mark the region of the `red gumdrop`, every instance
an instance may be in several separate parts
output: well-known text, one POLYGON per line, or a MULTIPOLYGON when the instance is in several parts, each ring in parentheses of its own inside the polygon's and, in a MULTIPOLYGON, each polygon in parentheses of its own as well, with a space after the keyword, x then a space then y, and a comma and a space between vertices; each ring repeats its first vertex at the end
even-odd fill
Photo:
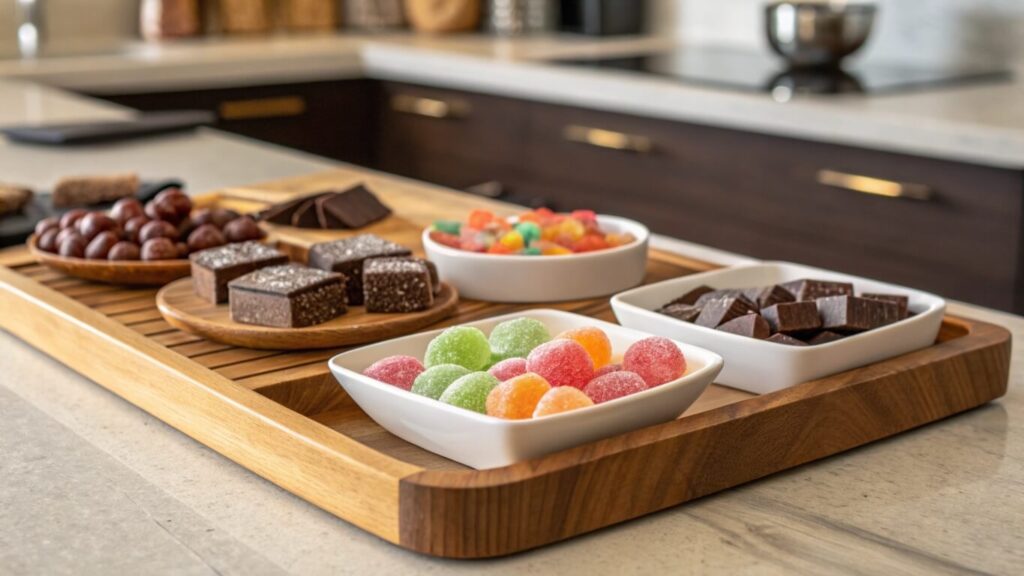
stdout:
POLYGON ((493 365, 488 371, 499 380, 503 382, 526 373, 527 371, 527 359, 515 357, 501 361, 493 365))
POLYGON ((634 372, 621 370, 602 375, 591 380, 583 390, 585 394, 598 404, 646 390, 648 387, 642 378, 634 372))
POLYGON ((585 348, 574 340, 556 339, 536 347, 527 357, 527 369, 544 377, 553 387, 564 386, 571 386, 582 390, 585 385, 593 378, 594 372, 593 363, 585 348))
POLYGON ((611 364, 608 364, 603 367, 595 372, 595 378, 610 373, 624 370, 622 364, 615 363, 611 364))
POLYGON ((649 337, 635 343, 628 348, 624 356, 623 363, 624 369, 636 373, 641 376, 649 387, 655 387, 681 377, 686 372, 686 361, 684 355, 675 343, 665 337, 649 337))
POLYGON ((437 230, 429 232, 430 239, 439 244, 458 249, 460 246, 460 240, 458 236, 437 230))
POLYGON ((424 367, 420 361, 414 357, 398 355, 384 358, 374 363, 363 371, 363 375, 406 390, 410 390, 414 381, 418 375, 424 371, 424 367))

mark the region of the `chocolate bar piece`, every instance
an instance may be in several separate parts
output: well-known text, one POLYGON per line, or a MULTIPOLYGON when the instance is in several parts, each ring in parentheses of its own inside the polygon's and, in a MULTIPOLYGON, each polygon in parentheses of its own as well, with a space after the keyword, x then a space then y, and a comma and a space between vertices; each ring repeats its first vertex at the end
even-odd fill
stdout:
POLYGON ((319 200, 325 197, 325 195, 311 197, 295 208, 291 216, 290 226, 315 229, 320 227, 320 221, 317 214, 316 205, 319 200))
POLYGON ((671 303, 657 310, 660 313, 677 319, 686 322, 694 322, 701 313, 701 308, 692 305, 681 303, 671 303))
POLYGON ((325 194, 318 197, 314 200, 315 211, 317 219, 318 226, 323 229, 342 229, 346 228, 345 224, 324 208, 326 203, 333 198, 334 194, 325 194))
POLYGON ((259 242, 246 242, 229 244, 197 252, 190 255, 192 277, 194 289, 197 295, 212 303, 220 303, 228 300, 228 290, 227 286, 230 281, 263 267, 286 264, 289 258, 280 251, 259 242))
POLYGON ((57 208, 73 206, 84 206, 117 200, 121 198, 135 196, 139 188, 139 179, 137 174, 131 173, 96 176, 70 177, 64 178, 57 182, 52 193, 52 205, 57 208))
POLYGON ((757 314, 751 313, 734 319, 724 323, 715 329, 757 339, 767 339, 771 333, 768 322, 761 316, 757 314))
POLYGON ((679 304, 683 304, 692 306, 696 304, 698 299, 703 295, 715 291, 712 287, 706 285, 702 285, 692 289, 664 305, 663 308, 666 308, 672 305, 679 304))
POLYGON ((363 185, 358 185, 350 189, 333 195, 323 202, 323 210, 338 220, 346 227, 353 229, 357 229, 387 217, 391 214, 391 210, 363 185))
POLYGON ((695 302, 694 305, 701 307, 713 300, 732 298, 742 298, 753 307, 756 308, 756 304, 744 295, 744 291, 741 289, 721 289, 719 290, 713 290, 700 295, 695 302))
POLYGON ((818 310, 822 320, 822 327, 827 330, 850 333, 869 330, 899 321, 899 304, 887 301, 870 299, 852 296, 833 296, 818 299, 817 304, 818 310))
POLYGON ((780 333, 792 335, 810 332, 819 329, 822 323, 821 319, 818 313, 818 308, 815 302, 786 302, 772 305, 760 311, 770 326, 773 333, 780 333))
POLYGON ((807 344, 812 345, 817 345, 829 343, 844 338, 844 335, 832 331, 826 330, 818 333, 811 338, 807 340, 807 344))
POLYGON ((228 284, 231 317, 235 322, 282 328, 295 328, 315 325, 328 321, 345 313, 345 277, 340 274, 322 271, 297 264, 287 264, 259 269, 234 280, 228 284))
POLYGON ((795 299, 791 293, 780 285, 770 285, 772 286, 757 287, 745 289, 743 293, 746 297, 755 303, 759 309, 766 308, 775 304, 787 302, 793 302, 795 299))
POLYGON ((309 201, 314 200, 323 194, 314 194, 286 201, 272 206, 261 212, 258 216, 259 220, 275 224, 291 225, 294 214, 309 201))
POLYGON ((411 256, 411 251, 405 247, 371 234, 366 234, 331 242, 316 244, 311 247, 309 253, 309 266, 323 270, 342 273, 347 277, 346 287, 349 305, 361 305, 363 301, 363 285, 362 281, 363 265, 366 260, 373 258, 411 256))
POLYGON ((776 333, 766 339, 766 341, 792 346, 807 346, 808 344, 800 340, 781 333, 776 333))
POLYGON ((790 292, 794 297, 796 301, 811 301, 830 296, 844 295, 853 296, 854 292, 853 285, 850 283, 808 279, 801 279, 780 284, 779 286, 790 292))
POLYGON ((744 315, 757 312, 756 308, 749 303, 744 297, 737 297, 733 298, 727 298, 713 299, 706 303, 703 307, 700 314, 695 321, 696 324, 710 328, 716 328, 724 323, 744 315))
POLYGON ((892 302, 898 305, 899 309, 899 318, 902 319, 909 317, 909 312, 908 308, 909 304, 909 297, 905 295, 874 293, 865 293, 861 294, 862 298, 892 302))
POLYGON ((365 304, 367 312, 378 313, 403 313, 423 310, 433 305, 433 293, 429 271, 424 261, 402 258, 376 258, 365 261, 362 278, 365 304))

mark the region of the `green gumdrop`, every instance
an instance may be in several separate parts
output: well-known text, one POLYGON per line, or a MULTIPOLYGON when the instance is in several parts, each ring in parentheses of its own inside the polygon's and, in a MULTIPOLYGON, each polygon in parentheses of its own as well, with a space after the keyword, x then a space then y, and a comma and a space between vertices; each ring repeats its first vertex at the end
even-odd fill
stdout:
POLYGON ((500 383, 496 377, 487 372, 473 372, 458 379, 449 386, 439 398, 441 402, 480 413, 486 413, 486 400, 491 390, 500 383))
POLYGON ((519 222, 514 227, 521 235, 527 245, 533 241, 541 238, 542 232, 538 224, 531 222, 519 222))
POLYGON ((427 368, 444 364, 456 364, 464 367, 471 371, 480 370, 490 361, 491 351, 486 336, 478 328, 463 326, 457 326, 445 330, 428 344, 424 363, 427 368))
POLYGON ((545 325, 536 319, 522 317, 503 322, 494 327, 489 338, 490 348, 494 354, 504 359, 515 357, 526 358, 534 348, 550 340, 551 336, 545 325))
POLYGON ((492 352, 490 358, 488 362, 482 370, 489 370, 493 366, 498 363, 506 359, 497 354, 492 352))
POLYGON ((459 221, 445 220, 439 220, 434 222, 433 227, 436 230, 455 235, 459 235, 461 228, 461 224, 459 221))
POLYGON ((413 393, 428 397, 436 400, 456 380, 470 373, 470 371, 462 366, 454 364, 442 364, 427 369, 416 377, 411 389, 413 393))
POLYGON ((525 255, 529 255, 536 256, 542 255, 541 249, 536 247, 529 247, 523 249, 522 253, 525 255))

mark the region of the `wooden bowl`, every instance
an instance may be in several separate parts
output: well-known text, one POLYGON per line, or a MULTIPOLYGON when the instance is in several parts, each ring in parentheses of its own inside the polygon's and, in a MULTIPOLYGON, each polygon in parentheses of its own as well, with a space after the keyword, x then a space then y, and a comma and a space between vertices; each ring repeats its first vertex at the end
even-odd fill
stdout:
POLYGON ((38 249, 36 235, 31 235, 27 242, 28 249, 38 263, 71 276, 92 281, 114 284, 138 286, 158 286, 190 275, 190 261, 186 259, 147 261, 120 261, 98 260, 62 256, 38 249))

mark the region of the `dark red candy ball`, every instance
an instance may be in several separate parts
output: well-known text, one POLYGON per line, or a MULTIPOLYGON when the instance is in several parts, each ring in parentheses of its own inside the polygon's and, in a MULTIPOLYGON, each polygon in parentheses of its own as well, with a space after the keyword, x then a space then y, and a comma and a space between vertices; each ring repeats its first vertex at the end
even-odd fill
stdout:
POLYGON ((85 254, 86 242, 81 236, 76 233, 75 234, 69 235, 60 243, 58 250, 58 254, 65 257, 83 258, 85 254))
POLYGON ((115 261, 140 260, 140 248, 137 244, 127 241, 120 241, 113 246, 109 251, 107 256, 108 260, 115 261))
POLYGON ((223 233, 228 242, 239 242, 253 240, 258 240, 264 237, 264 233, 250 216, 243 216, 233 220, 224 226, 223 233))
POLYGON ((143 243, 155 238, 166 238, 173 241, 178 239, 177 228, 169 222, 161 220, 152 220, 141 227, 138 234, 138 242, 143 243))
POLYGON ((61 231, 54 228, 50 228, 37 237, 37 248, 46 252, 56 253, 58 250, 58 244, 56 240, 61 231))
POLYGON ((148 240, 142 245, 141 252, 142 260, 148 261, 178 259, 178 251, 174 243, 171 239, 164 237, 157 237, 148 240))
POLYGON ((108 230, 97 234, 88 244, 85 250, 85 257, 89 259, 106 259, 111 248, 120 241, 118 235, 113 232, 108 230))
POLYGON ((135 198, 122 198, 115 203, 110 211, 110 217, 123 226, 127 221, 144 215, 144 208, 141 202, 135 198))
POLYGON ((43 233, 51 229, 60 230, 60 222, 58 218, 54 217, 50 217, 41 220, 36 224, 34 232, 38 236, 42 236, 43 233))
POLYGON ((77 221, 76 226, 79 232, 88 243, 100 233, 106 231, 113 231, 118 229, 117 222, 107 215, 100 212, 92 212, 87 214, 77 221))
POLYGON ((187 241, 189 250, 193 252, 220 246, 226 244, 227 242, 224 236, 218 228, 211 224, 206 224, 199 227, 190 234, 187 241))
POLYGON ((59 225, 62 229, 71 227, 80 219, 88 213, 88 211, 84 209, 75 209, 67 212, 60 218, 59 225))

